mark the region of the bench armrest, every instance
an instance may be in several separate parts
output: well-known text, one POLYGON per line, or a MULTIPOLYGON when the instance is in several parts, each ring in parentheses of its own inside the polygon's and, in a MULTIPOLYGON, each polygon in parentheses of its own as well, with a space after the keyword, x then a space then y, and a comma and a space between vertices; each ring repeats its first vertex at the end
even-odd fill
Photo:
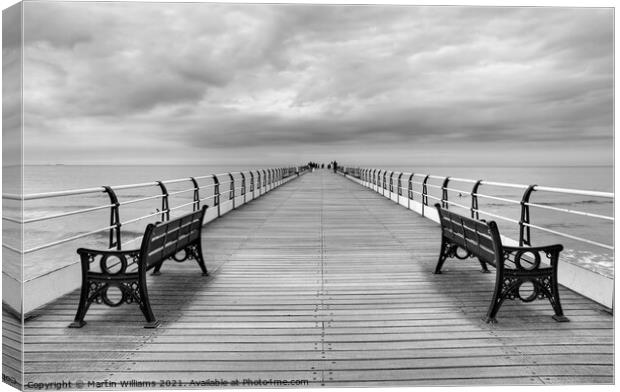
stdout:
POLYGON ((76 252, 80 255, 83 273, 85 273, 90 270, 90 264, 98 260, 102 271, 109 273, 108 268, 119 263, 112 262, 111 266, 108 266, 107 259, 111 257, 114 260, 121 263, 121 273, 125 273, 127 266, 137 262, 140 256, 140 249, 124 250, 99 250, 83 248, 79 248, 76 252))
POLYGON ((529 246, 525 246, 517 247, 503 245, 503 250, 511 253, 520 251, 523 252, 528 252, 526 251, 535 252, 558 253, 563 250, 563 245, 559 244, 553 244, 555 245, 537 246, 533 247, 529 246))
POLYGON ((546 258, 552 269, 556 269, 558 263, 559 255, 563 248, 562 244, 554 244, 554 245, 530 247, 528 246, 519 247, 507 246, 503 246, 503 257, 504 261, 511 261, 517 269, 530 271, 538 269, 542 267, 541 261, 546 258))
POLYGON ((99 255, 104 256, 119 256, 132 257, 140 254, 140 249, 124 250, 101 250, 82 248, 78 248, 77 252, 80 256, 84 255, 89 256, 95 256, 99 255))

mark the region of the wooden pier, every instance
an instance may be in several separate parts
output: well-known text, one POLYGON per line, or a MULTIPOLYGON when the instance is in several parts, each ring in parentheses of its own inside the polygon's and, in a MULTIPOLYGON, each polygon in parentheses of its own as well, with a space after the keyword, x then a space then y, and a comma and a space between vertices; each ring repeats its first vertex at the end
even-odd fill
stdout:
MULTIPOLYGON (((260 386, 246 382, 264 380, 266 387, 329 386, 389 386, 554 384, 613 383, 613 316, 595 303, 563 288, 560 296, 570 323, 556 323, 551 317, 553 312, 548 302, 507 302, 499 312, 497 325, 483 323, 494 284, 494 274, 481 274, 477 261, 448 260, 442 275, 433 275, 440 242, 439 226, 355 183, 322 169, 305 175, 207 225, 203 233, 204 254, 211 277, 202 277, 195 263, 165 262, 160 276, 149 276, 149 291, 155 316, 163 322, 157 330, 144 329, 138 306, 126 305, 114 309, 95 304, 86 315, 87 325, 81 329, 67 329, 75 314, 78 300, 77 290, 42 308, 34 318, 26 322, 24 332, 25 383, 81 382, 84 389, 95 387, 89 381, 120 389, 120 382, 156 382, 156 388, 209 387, 208 382, 239 382, 238 387, 260 386)), ((18 326, 5 315, 3 363, 18 367, 18 326)))

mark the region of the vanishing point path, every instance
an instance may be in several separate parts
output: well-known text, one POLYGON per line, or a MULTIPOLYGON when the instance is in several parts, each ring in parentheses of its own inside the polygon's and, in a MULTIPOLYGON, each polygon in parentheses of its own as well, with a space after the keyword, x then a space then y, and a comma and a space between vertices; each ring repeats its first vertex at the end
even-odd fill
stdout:
MULTIPOLYGON (((613 383, 613 317, 591 301, 562 288, 561 297, 569 323, 555 323, 550 305, 542 301, 526 304, 509 301, 501 308, 496 326, 482 323, 493 291, 494 274, 481 274, 477 261, 448 260, 443 275, 432 275, 440 245, 440 226, 338 175, 321 170, 305 175, 207 225, 204 231, 203 250, 211 277, 202 277, 196 263, 165 262, 161 276, 149 276, 149 290, 154 313, 163 322, 158 329, 144 329, 138 306, 126 305, 116 308, 93 305, 86 317, 88 325, 81 329, 69 329, 79 299, 77 291, 46 306, 39 315, 26 322, 24 346, 27 382, 82 381, 87 389, 88 381, 111 382, 131 381, 150 382, 171 381, 169 386, 179 388, 181 383, 227 382, 248 380, 283 381, 308 380, 300 386, 461 385, 572 383, 613 383)), ((11 361, 11 331, 4 330, 5 361, 11 361)), ((263 386, 285 386, 271 383, 263 386)))

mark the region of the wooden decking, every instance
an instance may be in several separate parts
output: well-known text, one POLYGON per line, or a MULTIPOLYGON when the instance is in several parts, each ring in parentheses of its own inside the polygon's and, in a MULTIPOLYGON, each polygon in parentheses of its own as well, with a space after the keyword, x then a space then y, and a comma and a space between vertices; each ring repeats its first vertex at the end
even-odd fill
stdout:
MULTIPOLYGON (((506 303, 498 315, 498 325, 482 323, 492 292, 494 274, 480 274, 477 261, 447 261, 444 275, 432 275, 439 245, 439 226, 348 180, 325 170, 305 175, 209 224, 204 231, 204 252, 211 277, 202 277, 196 264, 166 262, 159 277, 150 277, 149 290, 154 311, 163 324, 156 330, 142 329, 143 319, 137 307, 126 305, 114 309, 94 305, 87 315, 88 325, 81 329, 67 329, 77 307, 77 291, 49 305, 25 325, 25 382, 107 382, 138 381, 170 381, 169 386, 179 388, 179 381, 191 387, 191 381, 237 381, 244 387, 243 380, 307 380, 299 386, 451 385, 613 383, 613 317, 591 302, 565 289, 561 292, 564 309, 571 323, 554 323, 549 303, 506 303)), ((262 386, 284 386, 271 383, 262 386)))

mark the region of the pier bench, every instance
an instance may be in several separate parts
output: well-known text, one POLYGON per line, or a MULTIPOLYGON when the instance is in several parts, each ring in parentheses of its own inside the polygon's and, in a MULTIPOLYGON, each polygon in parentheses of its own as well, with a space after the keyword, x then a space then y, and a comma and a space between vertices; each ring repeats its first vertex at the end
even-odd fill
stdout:
POLYGON ((81 260, 82 274, 82 282, 79 306, 73 323, 69 327, 80 328, 86 324, 84 317, 92 303, 104 304, 111 307, 117 307, 124 303, 128 304, 137 303, 147 322, 144 328, 156 328, 159 324, 152 311, 147 291, 146 272, 152 269, 154 275, 158 275, 164 261, 171 258, 179 263, 192 258, 197 262, 204 276, 208 275, 202 254, 201 241, 202 221, 208 206, 204 206, 201 210, 190 213, 168 221, 147 225, 140 248, 132 250, 97 250, 81 248, 77 250, 81 260), (111 300, 109 290, 115 298, 111 300))
POLYGON ((558 288, 557 272, 559 255, 563 248, 561 244, 535 247, 515 247, 503 245, 497 225, 494 221, 487 222, 463 216, 443 208, 438 204, 434 204, 438 211, 441 228, 441 245, 439 257, 434 274, 440 274, 446 258, 455 258, 463 260, 473 257, 477 258, 482 268, 482 272, 488 273, 487 264, 496 268, 496 280, 491 302, 484 321, 488 323, 497 323, 496 316, 504 300, 519 299, 524 302, 531 302, 537 299, 548 299, 555 313, 554 320, 561 322, 568 321, 562 310, 558 288), (542 264, 543 258, 548 259, 548 264, 542 264), (465 254, 458 254, 460 248, 465 254))

